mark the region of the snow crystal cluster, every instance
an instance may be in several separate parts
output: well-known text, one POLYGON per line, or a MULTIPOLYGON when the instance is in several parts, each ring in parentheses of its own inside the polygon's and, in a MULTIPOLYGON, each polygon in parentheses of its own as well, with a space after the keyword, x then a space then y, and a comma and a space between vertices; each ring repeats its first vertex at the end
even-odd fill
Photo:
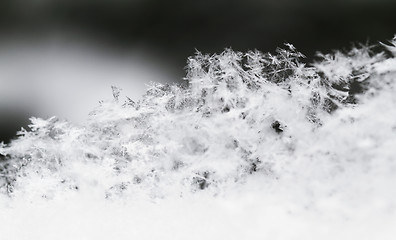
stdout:
POLYGON ((305 207, 318 207, 328 199, 355 204, 376 204, 384 211, 395 211, 396 189, 392 185, 396 180, 396 58, 394 58, 396 38, 390 46, 358 47, 346 53, 338 52, 319 56, 319 60, 311 64, 303 63, 304 56, 290 44, 273 54, 254 51, 243 53, 228 49, 220 54, 207 55, 199 53, 188 59, 187 85, 152 83, 140 101, 120 99, 120 89, 113 87, 114 100, 101 102, 90 114, 88 124, 78 125, 55 118, 45 119, 31 118, 30 129, 18 131, 18 138, 7 145, 0 144, 0 194, 11 199, 21 198, 30 200, 63 198, 71 195, 90 194, 109 200, 143 198, 155 200, 206 192, 211 196, 223 196, 235 190, 250 186, 261 185, 260 191, 273 196, 278 192, 302 202, 305 207))

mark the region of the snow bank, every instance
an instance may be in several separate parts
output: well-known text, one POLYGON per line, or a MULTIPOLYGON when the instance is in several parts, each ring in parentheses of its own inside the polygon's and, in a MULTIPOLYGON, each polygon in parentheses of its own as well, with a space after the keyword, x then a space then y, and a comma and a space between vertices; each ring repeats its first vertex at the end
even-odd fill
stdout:
MULTIPOLYGON (((396 190, 392 185, 396 180, 396 128, 395 61, 392 52, 372 51, 371 47, 362 46, 347 53, 336 52, 321 56, 321 61, 308 65, 301 62, 302 56, 291 44, 286 44, 287 49, 278 49, 276 54, 265 54, 255 51, 243 53, 226 50, 218 55, 205 55, 198 53, 188 60, 187 86, 152 84, 143 98, 136 102, 130 99, 121 101, 119 88, 113 87, 113 101, 105 101, 91 113, 89 123, 81 126, 54 118, 46 119, 31 118, 30 131, 22 130, 18 138, 8 145, 0 145, 0 153, 5 156, 1 164, 1 224, 3 239, 158 239, 374 239, 389 239, 394 235, 396 190)), ((386 50, 395 49, 396 40, 386 50)))

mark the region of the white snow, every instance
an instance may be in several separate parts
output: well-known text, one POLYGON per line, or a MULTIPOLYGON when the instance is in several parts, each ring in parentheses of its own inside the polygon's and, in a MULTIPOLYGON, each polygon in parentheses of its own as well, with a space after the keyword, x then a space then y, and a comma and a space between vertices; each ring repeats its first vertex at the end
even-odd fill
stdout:
POLYGON ((117 99, 105 101, 91 112, 89 122, 82 126, 54 118, 46 119, 32 118, 31 131, 24 131, 10 145, 0 145, 0 153, 8 155, 10 159, 0 164, 0 239, 96 239, 345 239, 393 239, 396 234, 396 126, 396 84, 394 71, 378 71, 380 65, 390 66, 383 54, 369 54, 366 49, 355 49, 347 54, 338 53, 337 57, 327 56, 323 62, 318 62, 312 67, 302 66, 297 59, 302 56, 291 48, 287 50, 279 50, 276 56, 250 52, 245 55, 228 50, 219 55, 198 55, 189 59, 189 71, 187 77, 191 84, 187 89, 173 85, 152 84, 139 102, 123 101, 117 99), (351 84, 361 84, 362 93, 353 93, 351 84), (345 68, 332 75, 334 66, 345 68), (353 63, 346 65, 338 64, 349 59, 353 63), (247 58, 247 66, 242 65, 242 58, 247 58))

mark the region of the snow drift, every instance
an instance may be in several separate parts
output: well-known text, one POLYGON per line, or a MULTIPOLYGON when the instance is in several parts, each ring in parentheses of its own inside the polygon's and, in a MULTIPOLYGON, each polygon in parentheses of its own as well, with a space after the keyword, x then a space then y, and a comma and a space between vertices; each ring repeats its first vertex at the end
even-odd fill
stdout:
MULTIPOLYGON (((36 239, 51 238, 53 231, 61 233, 54 238, 76 239, 123 238, 216 239, 222 238, 237 239, 354 239, 389 238, 396 233, 391 228, 396 219, 396 188, 392 187, 396 179, 396 97, 395 92, 396 60, 393 55, 396 48, 396 38, 389 45, 357 47, 346 53, 319 54, 320 60, 311 64, 302 63, 304 56, 290 44, 273 54, 250 51, 246 53, 235 52, 229 49, 220 54, 206 55, 199 53, 188 59, 187 85, 167 85, 152 83, 143 98, 137 101, 119 99, 120 89, 113 87, 114 100, 104 101, 91 112, 88 124, 78 125, 55 118, 45 119, 31 118, 30 130, 20 130, 18 138, 8 145, 1 144, 0 152, 3 156, 0 167, 1 201, 4 214, 0 228, 7 226, 12 229, 21 224, 29 226, 32 222, 23 218, 23 214, 51 221, 46 232, 39 226, 30 228, 36 239), (77 217, 80 224, 72 223, 72 234, 63 226, 77 217)), ((10 229, 7 236, 16 236, 10 229)), ((20 239, 28 236, 18 235, 20 239)))

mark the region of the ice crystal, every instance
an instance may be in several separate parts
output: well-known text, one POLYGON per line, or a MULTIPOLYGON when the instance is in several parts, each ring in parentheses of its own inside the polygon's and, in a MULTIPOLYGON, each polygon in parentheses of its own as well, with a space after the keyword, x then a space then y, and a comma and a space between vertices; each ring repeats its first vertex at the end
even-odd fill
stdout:
MULTIPOLYGON (((104 198, 125 198, 146 196, 151 199, 165 198, 170 195, 181 196, 199 191, 207 191, 214 195, 222 194, 258 176, 268 183, 283 186, 294 183, 315 195, 330 196, 351 188, 354 194, 365 196, 364 189, 394 181, 396 134, 395 62, 386 52, 373 52, 371 47, 363 46, 344 53, 321 54, 315 63, 307 64, 300 61, 305 56, 298 52, 292 44, 286 44, 284 49, 278 48, 275 54, 250 51, 243 53, 227 49, 220 54, 209 55, 198 52, 188 59, 187 85, 152 83, 143 98, 138 101, 128 99, 124 102, 119 99, 120 89, 112 86, 114 100, 101 102, 90 114, 89 124, 80 126, 55 118, 46 119, 31 118, 30 131, 23 130, 19 132, 19 137, 8 145, 0 144, 0 154, 4 156, 0 163, 0 181, 2 192, 13 198, 21 196, 31 199, 41 198, 52 199, 60 195, 94 191, 104 198)), ((394 46, 387 46, 387 51, 394 52, 394 46)), ((396 198, 396 190, 389 189, 392 193, 396 198)))

